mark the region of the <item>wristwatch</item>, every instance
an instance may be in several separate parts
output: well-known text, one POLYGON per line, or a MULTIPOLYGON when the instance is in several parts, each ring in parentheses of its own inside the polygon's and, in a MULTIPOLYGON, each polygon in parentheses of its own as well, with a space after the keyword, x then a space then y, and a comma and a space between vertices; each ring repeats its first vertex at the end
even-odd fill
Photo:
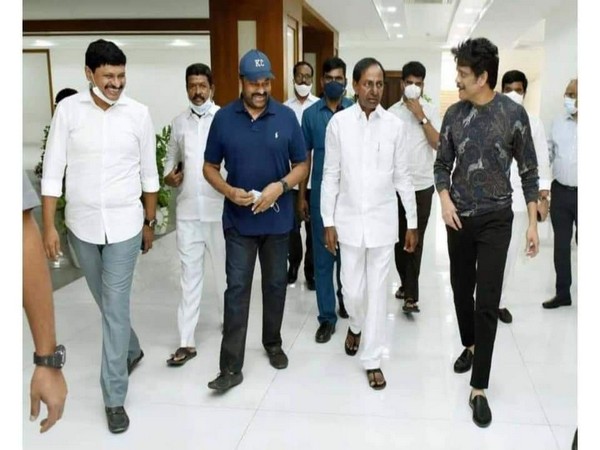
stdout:
POLYGON ((420 122, 421 125, 425 125, 430 122, 429 121, 427 118, 427 117, 424 117, 420 122))
POLYGON ((290 188, 287 182, 282 177, 282 179, 278 181, 282 184, 283 188, 283 192, 284 194, 290 191, 290 188))
POLYGON ((66 348, 62 345, 57 345, 53 354, 45 356, 39 356, 34 351, 33 360, 34 364, 38 366, 42 366, 60 369, 63 367, 66 361, 66 348))
POLYGON ((148 220, 149 219, 144 219, 144 224, 145 226, 149 226, 150 228, 154 229, 157 223, 157 221, 154 217, 154 219, 148 220))

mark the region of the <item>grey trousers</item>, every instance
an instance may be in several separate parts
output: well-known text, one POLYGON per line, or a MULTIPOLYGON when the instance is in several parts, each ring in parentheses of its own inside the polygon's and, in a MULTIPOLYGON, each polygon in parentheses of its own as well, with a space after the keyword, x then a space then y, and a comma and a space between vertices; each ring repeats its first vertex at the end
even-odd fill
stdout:
POLYGON ((128 388, 128 379, 127 360, 136 358, 141 351, 138 339, 130 324, 130 295, 134 270, 141 244, 141 232, 128 240, 117 243, 100 245, 88 243, 78 239, 69 229, 68 237, 74 249, 89 288, 100 310, 102 317, 102 358, 100 382, 105 406, 110 407, 123 406, 128 388))

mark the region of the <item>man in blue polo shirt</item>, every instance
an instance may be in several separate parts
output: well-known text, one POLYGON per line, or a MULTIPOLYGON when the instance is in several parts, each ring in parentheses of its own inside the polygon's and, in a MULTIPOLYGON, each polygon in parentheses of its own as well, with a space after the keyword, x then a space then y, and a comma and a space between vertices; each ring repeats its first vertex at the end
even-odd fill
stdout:
POLYGON ((272 366, 278 369, 286 368, 289 360, 282 349, 281 329, 287 285, 287 269, 288 235, 294 224, 294 209, 290 189, 306 177, 308 172, 304 139, 294 112, 270 97, 272 73, 269 58, 259 50, 250 50, 240 59, 239 72, 242 92, 240 98, 224 107, 216 113, 209 132, 204 158, 203 173, 208 182, 224 196, 223 225, 226 243, 226 264, 227 286, 225 295, 223 336, 220 357, 220 372, 216 379, 208 383, 208 388, 223 391, 241 383, 252 281, 257 253, 261 264, 263 303, 263 321, 262 342, 272 366), (225 182, 220 173, 220 165, 224 161, 228 175, 225 182))
MULTIPOLYGON (((340 278, 340 256, 339 252, 334 256, 325 248, 324 231, 320 208, 321 200, 321 186, 325 153, 325 134, 328 123, 335 113, 353 104, 344 94, 346 87, 346 64, 339 57, 332 57, 324 61, 321 82, 321 86, 325 95, 303 113, 302 128, 308 152, 309 171, 312 165, 312 185, 310 203, 310 215, 313 238, 313 252, 319 327, 316 332, 315 339, 317 343, 327 343, 335 331, 337 317, 335 309, 336 303, 336 296, 333 283, 333 274, 334 262, 337 266, 337 282, 338 288, 337 295, 340 307, 340 317, 349 318, 343 302, 342 289, 340 278)), ((303 181, 300 186, 298 208, 300 217, 307 215, 308 205, 307 201, 303 201, 307 181, 303 181)))

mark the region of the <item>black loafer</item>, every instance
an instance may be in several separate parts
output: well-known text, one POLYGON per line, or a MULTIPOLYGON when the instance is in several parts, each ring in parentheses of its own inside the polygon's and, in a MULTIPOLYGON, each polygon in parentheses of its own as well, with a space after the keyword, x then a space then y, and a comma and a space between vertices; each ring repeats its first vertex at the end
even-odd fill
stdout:
POLYGON ((457 373, 464 373, 470 370, 472 366, 474 356, 472 352, 466 347, 454 364, 454 371, 457 373))
POLYGON ((315 281, 313 280, 306 280, 306 285, 307 289, 311 291, 315 291, 316 290, 315 281))
POLYGON ((349 315, 343 303, 341 303, 338 312, 339 317, 345 319, 349 318, 349 315))
POLYGON ((220 391, 225 391, 243 382, 243 375, 240 371, 239 373, 220 373, 217 378, 212 381, 208 383, 208 387, 215 390, 220 391))
POLYGON ((513 318, 511 313, 510 312, 507 308, 499 308, 498 311, 498 319, 502 322, 507 324, 512 323, 513 318))
POLYGON ((285 369, 288 365, 288 358, 281 348, 271 351, 267 350, 267 352, 271 366, 277 369, 285 369))
POLYGON ((128 371, 129 376, 136 367, 144 356, 144 354, 142 350, 140 350, 140 352, 139 356, 134 359, 130 361, 130 360, 127 361, 128 371))
POLYGON ((290 267, 288 271, 288 284, 292 284, 296 282, 298 274, 298 268, 290 267))
POLYGON ((325 343, 329 341, 331 337, 335 332, 335 325, 329 322, 323 322, 319 327, 316 333, 315 338, 317 343, 325 343))
POLYGON ((108 427, 110 432, 115 433, 120 433, 124 432, 128 429, 129 425, 129 419, 127 414, 123 406, 116 407, 105 407, 105 411, 108 423, 108 427))
POLYGON ((472 418, 474 423, 478 426, 482 428, 489 426, 492 420, 492 414, 487 401, 486 397, 482 395, 478 395, 473 398, 469 397, 469 404, 473 412, 472 418))
POLYGON ((395 295, 395 297, 398 299, 404 299, 405 295, 404 289, 401 285, 396 292, 395 295))
POLYGON ((571 299, 560 299, 557 297, 553 297, 553 298, 547 301, 543 302, 542 306, 546 309, 554 309, 563 306, 570 306, 572 303, 571 299))

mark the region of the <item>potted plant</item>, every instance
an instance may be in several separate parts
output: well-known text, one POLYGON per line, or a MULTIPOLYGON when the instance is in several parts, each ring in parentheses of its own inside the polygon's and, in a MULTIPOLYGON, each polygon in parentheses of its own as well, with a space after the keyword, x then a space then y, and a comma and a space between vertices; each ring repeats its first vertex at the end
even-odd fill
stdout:
POLYGON ((157 207, 157 211, 156 215, 157 223, 154 233, 158 235, 166 233, 169 220, 169 211, 168 207, 171 199, 171 191, 164 181, 164 168, 167 152, 167 146, 170 136, 172 126, 168 125, 163 127, 160 134, 156 134, 156 158, 157 168, 160 186, 158 193, 157 207))

